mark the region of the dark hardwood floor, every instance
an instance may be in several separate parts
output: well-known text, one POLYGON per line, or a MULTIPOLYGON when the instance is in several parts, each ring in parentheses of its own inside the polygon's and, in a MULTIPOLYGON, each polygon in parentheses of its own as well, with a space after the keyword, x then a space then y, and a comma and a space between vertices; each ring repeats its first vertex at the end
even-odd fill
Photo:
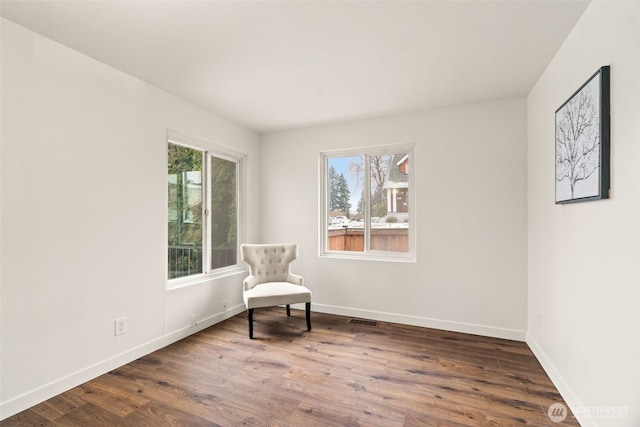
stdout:
POLYGON ((241 425, 332 426, 579 426, 570 411, 564 422, 552 422, 546 413, 551 404, 564 402, 525 343, 381 322, 376 325, 349 323, 345 317, 312 312, 312 331, 307 333, 304 311, 292 310, 292 316, 287 319, 284 308, 255 310, 255 340, 249 340, 246 314, 241 314, 142 358, 2 421, 1 426, 232 426, 241 425))

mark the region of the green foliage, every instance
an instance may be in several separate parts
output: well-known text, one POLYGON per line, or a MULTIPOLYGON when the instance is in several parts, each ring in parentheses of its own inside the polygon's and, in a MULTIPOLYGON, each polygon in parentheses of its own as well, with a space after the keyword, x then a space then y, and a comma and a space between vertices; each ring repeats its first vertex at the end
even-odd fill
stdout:
POLYGON ((168 225, 169 267, 169 278, 179 277, 202 271, 202 182, 201 184, 203 152, 169 143, 168 150, 168 207, 169 221, 168 225))
POLYGON ((197 150, 176 145, 168 144, 168 172, 169 176, 168 187, 169 233, 169 246, 194 245, 202 245, 202 187, 201 183, 202 165, 202 152, 197 150), (199 174, 200 182, 195 182, 193 178, 194 174, 199 174))
POLYGON ((342 173, 338 174, 333 166, 330 166, 328 173, 329 197, 329 211, 340 211, 347 215, 349 214, 351 206, 349 201, 350 197, 350 190, 346 179, 342 173))
POLYGON ((387 205, 382 203, 374 203, 372 206, 371 212, 371 216, 374 217, 385 217, 387 213, 387 205))
POLYGON ((211 204, 212 226, 211 234, 213 248, 235 248, 237 240, 237 222, 236 171, 236 163, 215 157, 211 157, 211 204))
POLYGON ((172 144, 168 144, 168 172, 170 175, 179 174, 185 171, 202 171, 202 152, 198 150, 188 148, 172 144))
POLYGON ((365 210, 365 193, 366 192, 362 191, 356 210, 356 211, 359 215, 364 216, 365 210))

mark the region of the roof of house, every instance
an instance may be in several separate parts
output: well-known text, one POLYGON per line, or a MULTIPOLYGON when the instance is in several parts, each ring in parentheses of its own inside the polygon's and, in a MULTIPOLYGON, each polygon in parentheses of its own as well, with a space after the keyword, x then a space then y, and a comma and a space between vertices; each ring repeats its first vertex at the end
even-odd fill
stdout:
POLYGON ((400 172, 400 165, 409 159, 407 153, 400 153, 393 156, 390 162, 390 166, 386 176, 383 188, 387 189, 398 188, 408 188, 408 174, 400 172))

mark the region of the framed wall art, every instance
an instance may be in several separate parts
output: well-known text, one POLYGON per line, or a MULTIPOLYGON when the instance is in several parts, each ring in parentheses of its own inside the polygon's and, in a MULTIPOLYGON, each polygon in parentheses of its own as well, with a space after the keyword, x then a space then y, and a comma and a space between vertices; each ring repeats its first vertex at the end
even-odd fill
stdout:
POLYGON ((610 66, 603 66, 580 87, 555 113, 555 203, 561 204, 609 198, 610 178, 610 66))

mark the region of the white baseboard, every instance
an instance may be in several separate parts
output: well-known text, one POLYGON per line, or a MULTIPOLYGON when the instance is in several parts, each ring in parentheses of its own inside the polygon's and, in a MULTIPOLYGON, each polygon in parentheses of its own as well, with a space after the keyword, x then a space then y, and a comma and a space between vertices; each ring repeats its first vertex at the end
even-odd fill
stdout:
MULTIPOLYGON (((577 397, 573 390, 564 379, 558 370, 531 334, 527 333, 526 338, 526 342, 540 363, 552 382, 556 387, 563 398, 570 408, 583 408, 584 406, 577 397)), ((597 427, 597 424, 586 411, 573 411, 576 418, 582 427, 597 427)))
POLYGON ((495 327, 483 325, 450 321, 421 317, 366 310, 355 309, 343 307, 318 304, 312 304, 312 310, 324 313, 382 321, 451 331, 485 336, 520 341, 524 342, 526 337, 526 331, 495 327))
POLYGON ((188 326, 172 332, 90 366, 4 402, 0 403, 0 420, 7 418, 46 400, 133 361, 222 321, 241 313, 245 310, 244 305, 239 305, 228 310, 205 318, 193 327, 188 326))

